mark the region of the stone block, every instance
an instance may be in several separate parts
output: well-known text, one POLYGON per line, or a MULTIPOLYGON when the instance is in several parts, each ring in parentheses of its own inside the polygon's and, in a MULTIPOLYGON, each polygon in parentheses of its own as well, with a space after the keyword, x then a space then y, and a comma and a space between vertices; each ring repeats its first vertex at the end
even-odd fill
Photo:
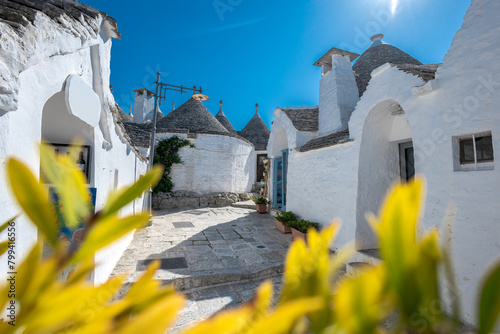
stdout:
POLYGON ((254 194, 250 193, 240 193, 239 195, 238 193, 240 201, 247 201, 252 199, 254 194))

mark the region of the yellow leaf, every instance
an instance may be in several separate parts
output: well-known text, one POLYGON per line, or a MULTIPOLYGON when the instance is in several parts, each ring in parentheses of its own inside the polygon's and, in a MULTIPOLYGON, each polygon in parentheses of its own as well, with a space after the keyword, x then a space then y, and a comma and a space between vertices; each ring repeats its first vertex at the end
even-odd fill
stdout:
POLYGON ((345 279, 340 285, 338 291, 334 296, 334 310, 338 325, 344 329, 347 333, 357 333, 361 334, 368 333, 376 333, 378 324, 388 314, 383 304, 383 290, 385 282, 385 275, 383 267, 366 270, 357 277, 345 279))
POLYGON ((23 163, 11 157, 7 164, 8 175, 11 188, 14 195, 18 203, 31 220, 53 245, 57 245, 58 241, 56 229, 55 217, 51 210, 51 206, 47 192, 44 187, 40 184, 33 174, 23 163))
POLYGON ((85 239, 80 248, 72 258, 72 262, 77 262, 92 256, 93 253, 99 249, 111 243, 137 228, 142 227, 149 219, 149 215, 145 214, 140 214, 123 218, 119 218, 116 216, 109 216, 103 219, 101 219, 91 227, 85 239))
POLYGON ((250 320, 253 313, 252 309, 249 304, 248 304, 236 309, 218 313, 215 316, 197 324, 182 333, 185 334, 205 334, 209 333, 226 334, 240 334, 241 328, 247 327, 251 324, 250 320))
POLYGON ((132 311, 135 315, 159 300, 175 294, 175 290, 172 286, 166 287, 161 287, 161 282, 153 279, 155 273, 159 266, 160 262, 158 261, 154 261, 143 274, 130 288, 124 299, 126 301, 133 305, 132 311))
POLYGON ((178 313, 182 308, 184 306, 185 300, 184 296, 180 294, 175 294, 165 298, 163 298, 145 309, 128 323, 124 327, 119 333, 122 334, 135 334, 139 333, 158 334, 163 334, 169 326, 173 323, 176 318, 178 313))
POLYGON ((27 332, 43 329, 48 332, 55 332, 66 327, 72 323, 79 326, 103 320, 103 314, 112 310, 115 312, 104 317, 109 321, 115 316, 125 309, 127 305, 114 305, 110 309, 108 303, 116 293, 120 287, 125 277, 114 277, 98 287, 88 283, 81 284, 65 285, 64 282, 53 282, 51 289, 46 289, 37 296, 35 310, 29 319, 29 323, 26 323, 27 328, 27 332))
POLYGON ((330 265, 330 253, 329 246, 339 226, 338 224, 331 224, 319 233, 312 229, 308 231, 308 247, 302 240, 298 240, 293 243, 288 254, 285 267, 283 293, 281 297, 282 302, 301 297, 322 295, 326 296, 330 290, 330 275, 332 272, 330 265))
POLYGON ((110 215, 115 213, 124 206, 138 197, 151 186, 156 185, 163 173, 163 167, 159 166, 154 166, 147 174, 143 176, 136 182, 132 185, 121 189, 111 194, 108 199, 102 211, 104 216, 110 215))
POLYGON ((302 298, 281 304, 276 308, 274 312, 254 324, 249 324, 249 328, 248 333, 263 334, 261 333, 272 334, 285 333, 289 332, 292 328, 303 316, 320 310, 325 305, 321 297, 313 297, 311 298, 302 298))
POLYGON ((271 305, 273 296, 273 286, 272 282, 268 281, 262 283, 257 290, 256 297, 254 303, 254 307, 257 312, 258 313, 263 314, 267 313, 268 310, 271 305))
POLYGON ((16 216, 8 220, 3 224, 0 227, 0 232, 2 232, 9 227, 11 223, 15 221, 15 219, 19 216, 16 216))
POLYGON ((379 218, 367 217, 380 239, 380 249, 383 261, 387 269, 387 279, 394 294, 401 302, 402 311, 408 316, 417 309, 421 299, 418 287, 418 269, 420 258, 420 250, 418 246, 417 233, 418 224, 423 205, 424 189, 424 180, 418 177, 406 184, 399 184, 391 189, 386 198, 379 214, 379 218))
POLYGON ((71 147, 69 156, 65 155, 56 156, 50 144, 42 144, 40 148, 40 160, 42 173, 49 183, 53 185, 59 198, 60 203, 63 207, 62 213, 64 217, 66 226, 71 227, 77 226, 90 215, 89 204, 89 194, 86 185, 85 177, 82 171, 78 169, 75 163, 79 146, 77 141, 71 147))

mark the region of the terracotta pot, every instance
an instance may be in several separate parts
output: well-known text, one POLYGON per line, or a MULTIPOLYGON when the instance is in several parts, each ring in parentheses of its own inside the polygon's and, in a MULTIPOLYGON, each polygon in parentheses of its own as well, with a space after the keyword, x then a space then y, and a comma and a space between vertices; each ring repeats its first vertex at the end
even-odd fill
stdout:
POLYGON ((286 226, 281 222, 276 219, 274 219, 275 221, 276 227, 280 232, 284 234, 291 233, 292 231, 290 227, 286 226))
POLYGON ((293 236, 293 240, 296 240, 301 239, 305 241, 303 242, 307 242, 306 234, 299 231, 293 228, 291 228, 292 236, 293 236))
POLYGON ((267 213, 267 204, 256 204, 256 208, 257 212, 259 212, 261 214, 267 213))

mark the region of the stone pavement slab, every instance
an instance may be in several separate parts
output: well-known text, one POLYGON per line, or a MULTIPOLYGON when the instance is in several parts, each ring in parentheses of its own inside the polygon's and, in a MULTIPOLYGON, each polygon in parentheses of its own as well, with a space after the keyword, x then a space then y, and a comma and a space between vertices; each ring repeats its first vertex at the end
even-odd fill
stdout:
POLYGON ((180 209, 156 212, 149 227, 137 231, 131 244, 125 252, 114 270, 114 274, 128 273, 128 283, 136 281, 145 268, 144 264, 159 258, 164 264, 154 277, 166 284, 172 284, 179 290, 186 290, 270 276, 282 273, 284 260, 292 240, 291 235, 285 235, 276 230, 273 218, 268 214, 259 214, 253 209, 230 207, 206 208, 180 209), (174 259, 179 263, 186 263, 188 268, 178 265, 169 265, 167 259, 174 259))
POLYGON ((150 226, 136 232, 133 240, 115 268, 113 274, 128 274, 127 283, 135 282, 151 260, 160 259, 162 265, 154 277, 166 284, 171 284, 186 294, 188 301, 175 325, 173 332, 206 318, 221 310, 240 305, 253 297, 257 286, 266 279, 272 279, 277 294, 281 285, 281 275, 285 258, 292 240, 291 235, 281 234, 275 227, 273 217, 268 214, 258 214, 254 208, 224 207, 220 208, 206 208, 184 209, 156 212, 150 226))

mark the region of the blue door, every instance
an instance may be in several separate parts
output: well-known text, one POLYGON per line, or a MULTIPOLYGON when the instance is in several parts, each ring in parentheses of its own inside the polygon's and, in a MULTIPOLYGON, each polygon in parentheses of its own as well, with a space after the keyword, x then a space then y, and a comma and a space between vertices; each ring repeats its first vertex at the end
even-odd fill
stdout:
POLYGON ((273 172, 274 178, 274 187, 273 206, 274 208, 282 211, 286 211, 286 180, 288 160, 288 150, 282 150, 282 156, 274 159, 274 168, 273 172))

